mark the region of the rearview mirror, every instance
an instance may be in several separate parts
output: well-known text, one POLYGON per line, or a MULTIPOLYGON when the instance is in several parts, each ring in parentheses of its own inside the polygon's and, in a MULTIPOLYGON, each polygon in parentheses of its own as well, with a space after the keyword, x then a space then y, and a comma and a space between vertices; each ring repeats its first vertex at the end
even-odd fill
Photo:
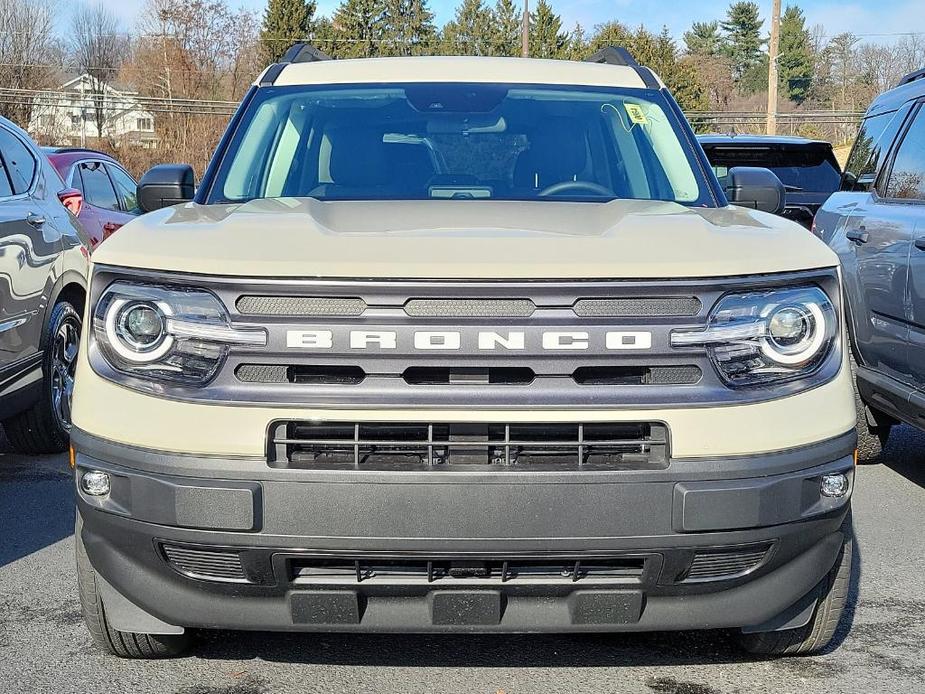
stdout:
POLYGON ((729 169, 726 181, 725 191, 728 201, 732 204, 743 206, 774 214, 780 214, 784 211, 786 193, 784 185, 776 175, 769 169, 761 167, 734 167, 729 169))
POLYGON ((170 206, 187 202, 193 199, 195 191, 195 175, 191 166, 184 164, 161 164, 153 167, 144 174, 138 184, 137 189, 138 204, 144 212, 149 212, 170 206))

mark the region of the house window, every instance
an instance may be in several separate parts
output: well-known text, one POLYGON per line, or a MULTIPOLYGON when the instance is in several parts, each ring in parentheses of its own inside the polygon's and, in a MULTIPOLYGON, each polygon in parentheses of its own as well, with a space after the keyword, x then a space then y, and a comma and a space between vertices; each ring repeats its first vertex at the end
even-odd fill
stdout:
POLYGON ((76 114, 72 114, 71 117, 71 123, 72 127, 79 127, 81 123, 80 116, 81 115, 76 114))
POLYGON ((136 129, 139 131, 153 131, 153 122, 151 118, 138 118, 136 124, 136 129))

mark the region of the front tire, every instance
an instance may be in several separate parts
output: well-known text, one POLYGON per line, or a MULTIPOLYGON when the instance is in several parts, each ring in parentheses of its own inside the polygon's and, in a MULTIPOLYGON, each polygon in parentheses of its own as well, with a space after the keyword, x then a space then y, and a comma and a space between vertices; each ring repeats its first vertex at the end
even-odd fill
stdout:
POLYGON ((826 648, 833 640, 847 601, 852 567, 854 537, 850 512, 843 526, 844 542, 834 566, 816 588, 818 595, 817 605, 810 621, 802 627, 779 631, 741 634, 740 645, 751 654, 779 656, 816 654, 826 648))
POLYGON ((861 398, 857 385, 857 365, 853 354, 849 354, 851 370, 852 384, 854 392, 857 422, 856 427, 858 439, 857 447, 858 451, 858 462, 862 464, 876 464, 882 462, 882 453, 887 444, 893 424, 888 417, 868 407, 861 398), (870 422, 872 416, 874 423, 870 422))
POLYGON ((2 421, 8 441, 15 452, 27 454, 60 453, 68 448, 71 423, 71 403, 81 330, 81 318, 73 306, 67 301, 60 301, 54 308, 43 335, 44 354, 42 364, 43 375, 42 394, 38 401, 29 409, 2 421))
POLYGON ((182 654, 189 646, 190 639, 188 634, 176 635, 160 635, 119 631, 109 624, 96 579, 96 573, 91 565, 81 538, 80 521, 75 530, 76 549, 77 579, 83 618, 90 632, 93 643, 102 650, 122 658, 141 659, 157 659, 175 657, 182 654))

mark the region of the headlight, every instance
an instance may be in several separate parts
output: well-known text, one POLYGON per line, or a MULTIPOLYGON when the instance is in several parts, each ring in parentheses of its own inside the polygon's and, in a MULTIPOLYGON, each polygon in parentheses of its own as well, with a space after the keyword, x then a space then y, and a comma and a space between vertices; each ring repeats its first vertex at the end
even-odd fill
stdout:
POLYGON ((240 330, 232 328, 222 304, 212 294, 199 290, 116 282, 105 289, 96 306, 93 316, 94 336, 104 358, 114 369, 127 374, 153 380, 171 381, 192 385, 203 385, 213 376, 227 354, 230 345, 266 346, 267 336, 263 329, 240 330))
POLYGON ((838 336, 837 312, 822 288, 806 287, 727 295, 718 304, 710 316, 709 325, 705 330, 672 332, 671 343, 674 347, 705 346, 725 383, 735 386, 745 386, 787 381, 807 376, 815 370, 833 350, 838 336))

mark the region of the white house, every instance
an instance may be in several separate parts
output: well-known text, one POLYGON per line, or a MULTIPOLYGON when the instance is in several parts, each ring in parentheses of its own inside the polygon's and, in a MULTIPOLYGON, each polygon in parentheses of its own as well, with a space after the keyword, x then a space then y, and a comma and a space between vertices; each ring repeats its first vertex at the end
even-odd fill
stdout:
POLYGON ((40 91, 34 98, 32 113, 28 129, 30 133, 56 145, 82 145, 87 138, 98 138, 96 102, 101 100, 102 136, 118 141, 127 140, 133 144, 156 145, 154 114, 142 108, 137 99, 137 92, 100 82, 90 75, 85 73, 71 77, 57 89, 40 91))

